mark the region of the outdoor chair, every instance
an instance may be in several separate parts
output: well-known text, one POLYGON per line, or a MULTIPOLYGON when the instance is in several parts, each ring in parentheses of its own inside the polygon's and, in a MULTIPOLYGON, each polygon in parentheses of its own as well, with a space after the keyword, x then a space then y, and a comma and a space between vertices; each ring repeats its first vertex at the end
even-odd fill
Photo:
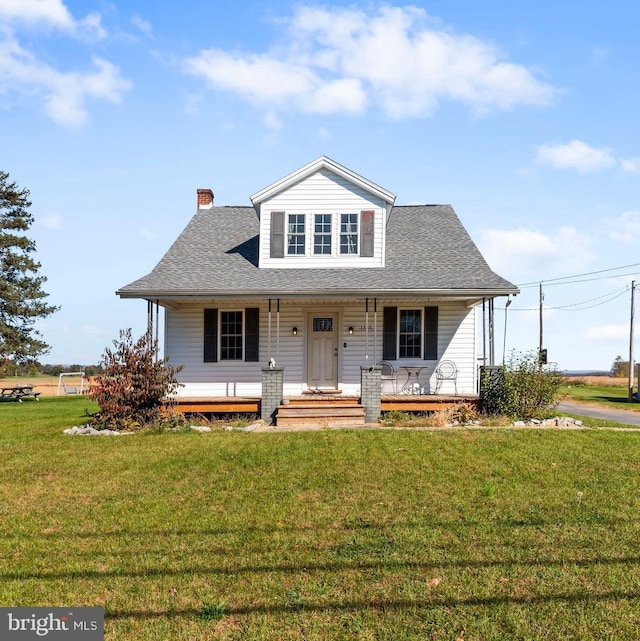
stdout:
POLYGON ((437 395, 444 381, 453 381, 454 385, 455 394, 457 397, 457 379, 458 371, 454 362, 449 360, 441 360, 435 371, 436 379, 436 385, 435 392, 437 395))
POLYGON ((395 367, 389 362, 384 360, 379 362, 375 364, 381 367, 381 391, 384 391, 384 386, 386 381, 390 381, 392 386, 392 390, 394 394, 396 393, 397 383, 397 375, 398 373, 395 367))

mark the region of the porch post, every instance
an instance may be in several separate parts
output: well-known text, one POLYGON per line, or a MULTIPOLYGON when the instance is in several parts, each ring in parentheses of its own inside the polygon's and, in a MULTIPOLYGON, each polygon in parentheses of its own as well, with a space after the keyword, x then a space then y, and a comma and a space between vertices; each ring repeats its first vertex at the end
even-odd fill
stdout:
POLYGON ((364 406, 365 410, 365 423, 377 423, 380 416, 381 408, 381 367, 377 365, 365 365, 361 367, 361 402, 364 406))
POLYGON ((261 419, 271 424, 275 423, 275 415, 283 397, 283 375, 284 367, 262 367, 262 387, 261 410, 261 419))
MULTIPOLYGON (((369 318, 369 300, 367 297, 365 300, 365 362, 368 363, 369 359, 369 324, 368 320, 369 318)), ((374 343, 374 360, 375 358, 375 341, 374 343)))

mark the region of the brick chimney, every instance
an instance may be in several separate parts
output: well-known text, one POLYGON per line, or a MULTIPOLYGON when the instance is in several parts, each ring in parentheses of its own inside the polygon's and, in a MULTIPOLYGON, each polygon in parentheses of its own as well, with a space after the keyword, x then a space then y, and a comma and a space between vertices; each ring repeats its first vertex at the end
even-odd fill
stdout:
POLYGON ((213 207, 214 195, 213 191, 210 189, 197 189, 197 201, 198 209, 208 209, 213 207))

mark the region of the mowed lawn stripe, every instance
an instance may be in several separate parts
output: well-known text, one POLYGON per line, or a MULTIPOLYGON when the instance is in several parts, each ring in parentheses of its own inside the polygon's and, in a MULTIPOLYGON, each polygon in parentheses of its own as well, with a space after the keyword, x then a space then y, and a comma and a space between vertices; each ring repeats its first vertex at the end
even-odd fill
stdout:
POLYGON ((0 406, 0 605, 97 605, 105 607, 105 639, 635 639, 640 621, 640 442, 638 433, 586 431, 327 431, 294 433, 184 432, 111 437, 66 436, 61 430, 81 421, 89 401, 69 398, 0 406))

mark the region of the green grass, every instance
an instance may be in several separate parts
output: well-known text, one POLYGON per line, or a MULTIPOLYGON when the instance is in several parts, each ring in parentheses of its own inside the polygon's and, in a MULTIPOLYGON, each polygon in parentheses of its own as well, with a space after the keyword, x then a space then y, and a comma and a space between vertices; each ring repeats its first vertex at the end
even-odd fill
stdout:
POLYGON ((583 385, 579 386, 565 386, 561 388, 561 393, 568 400, 596 403, 617 409, 621 409, 640 412, 640 403, 636 402, 628 403, 628 387, 583 385))
POLYGON ((61 429, 81 422, 89 403, 83 398, 41 399, 40 403, 0 404, 0 606, 104 606, 106 640, 305 640, 512 640, 637 639, 640 623, 640 434, 634 432, 510 430, 418 432, 414 431, 323 431, 279 434, 234 432, 141 434, 116 437, 70 437, 61 429))

